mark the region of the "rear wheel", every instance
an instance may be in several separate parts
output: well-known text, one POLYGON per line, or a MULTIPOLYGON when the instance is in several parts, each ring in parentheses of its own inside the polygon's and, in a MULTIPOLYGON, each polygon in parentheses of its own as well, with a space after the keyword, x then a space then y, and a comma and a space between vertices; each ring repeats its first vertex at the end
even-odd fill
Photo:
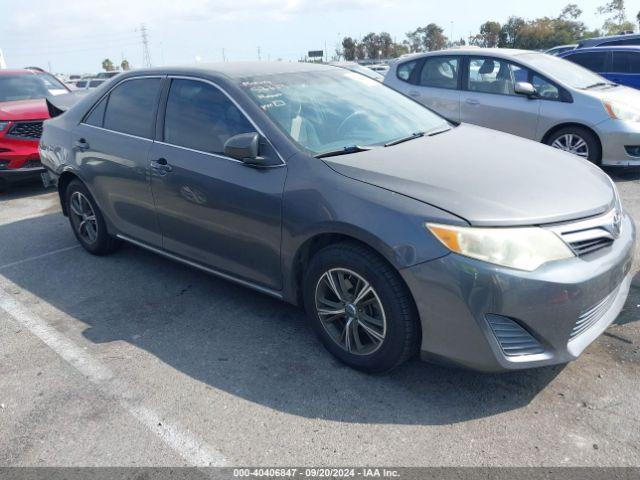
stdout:
POLYGON ((595 164, 600 164, 602 154, 600 145, 595 135, 587 129, 577 126, 570 126, 558 130, 548 137, 546 143, 555 148, 572 153, 588 160, 595 164))
POLYGON ((349 366, 368 372, 383 372, 400 365, 417 351, 419 335, 418 318, 411 294, 396 271, 375 253, 365 247, 350 243, 341 243, 326 247, 313 257, 307 269, 304 282, 305 307, 313 327, 325 347, 334 355, 349 366))
POLYGON ((116 249, 119 245, 119 240, 108 234, 104 218, 95 201, 83 183, 77 180, 73 180, 68 185, 65 193, 66 205, 66 210, 68 214, 70 223, 76 237, 82 246, 89 252, 96 255, 102 255, 110 253, 116 249))

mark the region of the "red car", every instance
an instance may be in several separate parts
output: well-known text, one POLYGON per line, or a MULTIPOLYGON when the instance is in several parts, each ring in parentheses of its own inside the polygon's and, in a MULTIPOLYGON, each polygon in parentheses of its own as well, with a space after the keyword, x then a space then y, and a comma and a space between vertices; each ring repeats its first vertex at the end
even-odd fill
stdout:
POLYGON ((37 177, 44 170, 40 162, 38 151, 38 144, 42 131, 43 121, 49 118, 45 97, 69 92, 68 88, 51 74, 30 70, 0 70, 0 187, 10 182, 37 177))

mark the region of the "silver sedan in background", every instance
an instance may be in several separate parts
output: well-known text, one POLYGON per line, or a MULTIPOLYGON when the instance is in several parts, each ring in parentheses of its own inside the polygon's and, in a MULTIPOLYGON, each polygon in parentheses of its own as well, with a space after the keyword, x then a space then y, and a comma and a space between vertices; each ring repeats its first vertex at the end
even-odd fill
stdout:
POLYGON ((537 52, 507 49, 488 49, 468 48, 403 56, 392 65, 384 83, 399 91, 408 95, 452 121, 472 123, 538 141, 583 157, 599 165, 616 166, 640 166, 640 92, 614 83, 580 66, 559 58, 537 52))

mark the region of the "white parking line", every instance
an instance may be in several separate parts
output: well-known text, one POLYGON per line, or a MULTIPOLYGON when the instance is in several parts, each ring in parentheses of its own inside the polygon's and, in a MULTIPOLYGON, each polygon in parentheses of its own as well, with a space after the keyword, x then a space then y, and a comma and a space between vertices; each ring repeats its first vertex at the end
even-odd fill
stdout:
POLYGON ((177 424, 172 424, 156 412, 146 406, 133 394, 134 390, 130 384, 116 377, 110 369, 84 349, 74 343, 12 297, 12 295, 0 287, 0 309, 4 311, 17 322, 26 328, 98 388, 102 394, 115 401, 189 463, 195 466, 225 466, 227 462, 223 455, 217 450, 208 445, 177 424))
POLYGON ((63 248, 56 250, 40 255, 2 265, 0 265, 0 270, 12 267, 33 261, 45 258, 56 254, 75 249, 79 248, 81 246, 78 244, 72 246, 63 248))

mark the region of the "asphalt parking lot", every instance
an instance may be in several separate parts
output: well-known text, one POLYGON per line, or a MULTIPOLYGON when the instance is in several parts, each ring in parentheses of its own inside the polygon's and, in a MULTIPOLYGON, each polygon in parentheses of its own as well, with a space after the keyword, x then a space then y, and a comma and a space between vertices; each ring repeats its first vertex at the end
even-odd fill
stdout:
MULTIPOLYGON (((413 361, 388 374, 372 377, 342 366, 319 345, 299 309, 128 245, 109 257, 93 257, 80 249, 58 205, 57 192, 25 185, 0 195, 0 466, 87 466, 270 465, 523 466, 640 466, 640 275, 636 275, 631 294, 620 317, 574 364, 500 375, 472 373, 413 361)), ((640 220, 640 172, 613 174, 628 212, 640 220)), ((639 270, 640 251, 633 269, 639 270)))

